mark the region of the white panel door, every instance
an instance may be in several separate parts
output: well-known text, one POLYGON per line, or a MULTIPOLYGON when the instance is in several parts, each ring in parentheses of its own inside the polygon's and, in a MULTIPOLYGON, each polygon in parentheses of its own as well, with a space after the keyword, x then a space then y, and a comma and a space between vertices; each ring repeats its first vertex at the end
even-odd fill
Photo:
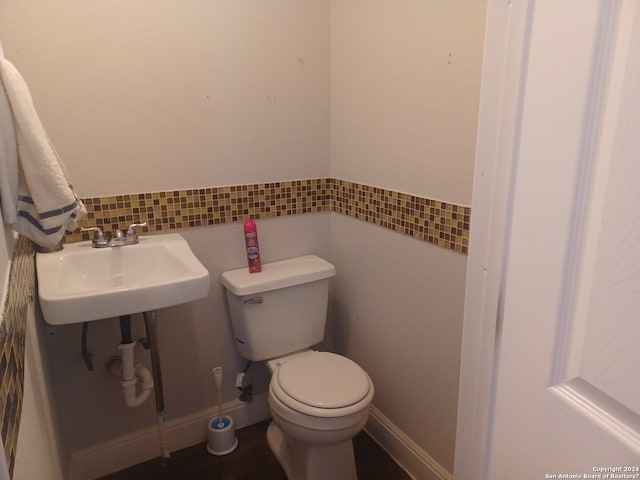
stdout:
POLYGON ((508 233, 496 350, 495 390, 485 478, 493 480, 571 478, 640 478, 640 3, 636 0, 540 0, 529 3, 528 42, 525 49, 523 82, 511 191, 511 225, 508 233))

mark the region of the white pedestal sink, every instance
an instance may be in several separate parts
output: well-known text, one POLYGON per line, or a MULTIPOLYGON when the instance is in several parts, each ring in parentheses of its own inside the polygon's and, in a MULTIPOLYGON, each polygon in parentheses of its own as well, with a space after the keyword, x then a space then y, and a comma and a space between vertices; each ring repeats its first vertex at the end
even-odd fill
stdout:
POLYGON ((185 239, 177 233, 141 236, 139 244, 117 247, 93 248, 90 241, 66 244, 62 251, 54 253, 37 253, 36 260, 40 303, 45 321, 52 325, 59 325, 84 322, 155 310, 204 298, 209 294, 209 273, 193 253, 185 239))

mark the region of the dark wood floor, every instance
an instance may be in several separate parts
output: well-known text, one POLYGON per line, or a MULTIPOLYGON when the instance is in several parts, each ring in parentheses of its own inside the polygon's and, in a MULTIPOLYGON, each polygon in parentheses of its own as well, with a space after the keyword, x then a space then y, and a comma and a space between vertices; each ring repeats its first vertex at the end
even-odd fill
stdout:
MULTIPOLYGON (((104 477, 100 480, 288 480, 266 443, 266 430, 269 422, 262 422, 236 431, 239 443, 237 449, 230 455, 219 457, 208 454, 205 443, 200 444, 172 453, 167 469, 162 467, 159 459, 152 460, 104 477)), ((359 479, 374 480, 410 480, 410 478, 364 431, 354 438, 354 449, 359 479)))

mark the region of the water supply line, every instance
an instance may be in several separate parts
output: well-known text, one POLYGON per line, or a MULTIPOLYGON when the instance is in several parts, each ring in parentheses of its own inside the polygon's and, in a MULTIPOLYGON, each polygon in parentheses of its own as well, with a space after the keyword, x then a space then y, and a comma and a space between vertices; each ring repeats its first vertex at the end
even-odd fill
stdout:
POLYGON ((92 358, 92 353, 88 351, 87 345, 87 341, 89 322, 83 322, 82 332, 81 339, 81 349, 83 358, 86 366, 90 372, 94 371, 94 366, 92 358))
POLYGON ((245 375, 248 371, 252 364, 252 361, 249 360, 246 366, 243 371, 238 374, 236 378, 236 387, 240 392, 239 399, 244 402, 252 402, 252 384, 244 385, 244 379, 245 375))
POLYGON ((169 465, 170 453, 165 425, 166 420, 163 390, 161 367, 158 343, 157 320, 155 311, 145 311, 143 314, 147 338, 150 348, 153 376, 154 376, 156 408, 160 443, 161 457, 161 466, 164 472, 166 479, 170 477, 169 465))

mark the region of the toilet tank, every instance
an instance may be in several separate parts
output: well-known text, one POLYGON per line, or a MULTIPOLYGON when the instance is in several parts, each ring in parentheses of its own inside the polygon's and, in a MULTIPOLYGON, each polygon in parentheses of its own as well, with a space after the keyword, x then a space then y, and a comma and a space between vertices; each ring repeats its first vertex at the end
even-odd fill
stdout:
POLYGON ((335 275, 335 266, 315 255, 308 255, 262 265, 262 271, 258 273, 249 273, 247 267, 222 273, 221 282, 226 290, 232 328, 239 353, 244 357, 255 362, 273 358, 313 346, 323 340, 327 313, 329 283, 329 279, 335 275))

